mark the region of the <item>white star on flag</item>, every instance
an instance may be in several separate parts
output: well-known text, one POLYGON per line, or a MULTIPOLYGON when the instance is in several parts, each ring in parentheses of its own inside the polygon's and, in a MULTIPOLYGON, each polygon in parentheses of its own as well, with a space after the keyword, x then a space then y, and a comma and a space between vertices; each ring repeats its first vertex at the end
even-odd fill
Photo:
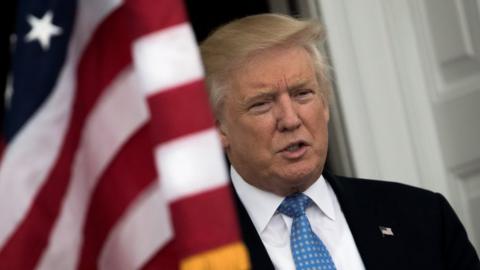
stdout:
POLYGON ((40 44, 43 50, 48 50, 52 36, 60 35, 62 33, 62 29, 52 23, 53 15, 52 11, 47 11, 44 16, 40 19, 30 14, 27 19, 29 24, 31 25, 31 31, 26 35, 25 39, 28 43, 37 39, 40 44))

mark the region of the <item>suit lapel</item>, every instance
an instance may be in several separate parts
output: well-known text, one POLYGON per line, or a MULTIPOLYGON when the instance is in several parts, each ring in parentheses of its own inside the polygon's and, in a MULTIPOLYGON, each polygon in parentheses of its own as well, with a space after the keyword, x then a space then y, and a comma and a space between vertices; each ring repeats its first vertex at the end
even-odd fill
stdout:
POLYGON ((325 173, 325 177, 332 187, 336 195, 346 219, 366 269, 407 269, 402 266, 398 257, 402 253, 399 249, 402 245, 396 231, 397 225, 396 221, 383 215, 381 204, 377 203, 375 191, 370 191, 367 189, 359 189, 357 183, 353 182, 363 180, 348 180, 325 173), (395 236, 385 235, 381 234, 380 226, 392 228, 395 236))

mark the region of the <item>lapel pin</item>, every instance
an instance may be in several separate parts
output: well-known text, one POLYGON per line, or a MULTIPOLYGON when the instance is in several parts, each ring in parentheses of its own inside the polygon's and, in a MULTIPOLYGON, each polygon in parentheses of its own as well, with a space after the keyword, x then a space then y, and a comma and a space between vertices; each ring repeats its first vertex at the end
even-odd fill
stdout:
POLYGON ((380 226, 379 227, 380 231, 383 237, 388 236, 394 236, 394 234, 391 228, 390 227, 380 226))

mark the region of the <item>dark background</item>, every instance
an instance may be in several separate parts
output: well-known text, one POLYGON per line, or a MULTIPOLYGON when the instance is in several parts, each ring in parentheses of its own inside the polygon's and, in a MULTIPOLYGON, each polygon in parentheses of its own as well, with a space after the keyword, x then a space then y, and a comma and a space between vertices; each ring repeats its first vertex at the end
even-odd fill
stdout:
POLYGON ((269 8, 268 1, 264 0, 250 0, 232 1, 212 0, 208 1, 190 0, 186 1, 187 11, 194 31, 198 41, 202 41, 210 32, 219 26, 234 19, 240 18, 249 15, 269 12, 269 8))
POLYGON ((0 131, 4 130, 3 129, 3 123, 4 101, 4 94, 6 83, 6 76, 8 72, 10 65, 9 46, 10 42, 10 35, 13 31, 14 27, 15 11, 16 1, 0 1, 0 9, 2 12, 2 16, 4 19, 2 23, 0 23, 0 83, 0 131))

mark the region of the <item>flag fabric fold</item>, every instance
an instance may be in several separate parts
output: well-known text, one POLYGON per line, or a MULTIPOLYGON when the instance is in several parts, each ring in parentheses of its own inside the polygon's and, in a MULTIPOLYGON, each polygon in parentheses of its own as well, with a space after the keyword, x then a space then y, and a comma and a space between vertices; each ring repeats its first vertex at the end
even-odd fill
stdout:
POLYGON ((134 0, 35 1, 19 1, 16 25, 16 40, 12 54, 11 84, 7 93, 3 135, 5 146, 0 164, 0 269, 248 269, 248 256, 241 242, 222 152, 204 89, 203 71, 195 40, 181 0, 134 0))

